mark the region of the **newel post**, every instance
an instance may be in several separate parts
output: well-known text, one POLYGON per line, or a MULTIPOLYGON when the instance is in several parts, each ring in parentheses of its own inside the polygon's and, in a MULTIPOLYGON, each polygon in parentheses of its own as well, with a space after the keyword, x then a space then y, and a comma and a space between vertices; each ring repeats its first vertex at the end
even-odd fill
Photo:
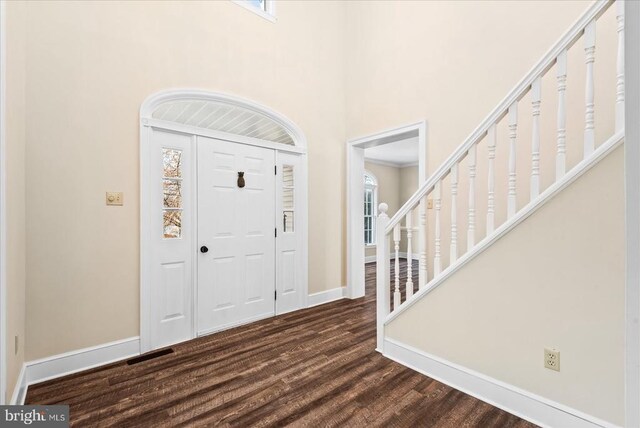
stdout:
POLYGON ((389 223, 389 218, 387 214, 388 206, 385 202, 379 205, 379 212, 376 222, 376 279, 377 337, 377 350, 383 353, 384 329, 384 320, 390 310, 390 266, 389 239, 385 231, 389 223))

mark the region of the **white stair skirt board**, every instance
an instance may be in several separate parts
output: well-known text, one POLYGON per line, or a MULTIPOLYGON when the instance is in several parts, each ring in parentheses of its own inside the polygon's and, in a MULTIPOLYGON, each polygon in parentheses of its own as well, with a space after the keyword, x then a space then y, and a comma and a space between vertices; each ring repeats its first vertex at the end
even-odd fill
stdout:
POLYGON ((385 338, 383 355, 388 358, 429 377, 448 385, 456 389, 540 426, 569 428, 576 427, 617 427, 612 424, 581 412, 577 410, 542 397, 461 366, 389 338, 385 338))
POLYGON ((135 356, 140 355, 140 341, 138 336, 130 338, 56 355, 25 363, 26 369, 26 384, 30 385, 100 366, 135 356))
POLYGON ((26 364, 23 364, 18 377, 11 400, 8 404, 13 405, 24 405, 26 397, 27 388, 26 371, 26 364))
MULTIPOLYGON (((372 256, 365 257, 365 264, 375 262, 376 260, 376 255, 372 256)), ((399 258, 407 258, 407 253, 405 252, 399 252, 399 258)), ((412 254, 412 260, 419 260, 419 254, 412 254)), ((390 260, 395 258, 395 253, 393 253, 390 258, 390 260)))
POLYGON ((346 287, 339 287, 311 294, 308 297, 308 306, 306 307, 311 307, 327 303, 347 297, 346 296, 346 287))

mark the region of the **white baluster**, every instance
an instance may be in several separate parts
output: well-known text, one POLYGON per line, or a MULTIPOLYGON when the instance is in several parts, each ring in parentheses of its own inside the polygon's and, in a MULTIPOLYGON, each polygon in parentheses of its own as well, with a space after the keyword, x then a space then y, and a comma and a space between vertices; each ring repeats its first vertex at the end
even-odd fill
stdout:
POLYGON ((567 51, 565 48, 557 58, 557 78, 558 100, 557 127, 557 144, 556 167, 556 181, 558 181, 565 175, 566 169, 566 95, 567 63, 567 51))
POLYGON ((513 103, 508 110, 508 121, 510 145, 509 164, 508 193, 508 209, 507 218, 510 218, 515 215, 516 211, 516 146, 517 124, 517 103, 513 103))
POLYGON ((383 353, 384 339, 384 321, 390 310, 390 289, 389 242, 389 238, 385 232, 389 222, 389 218, 387 214, 388 206, 385 202, 379 205, 379 213, 376 220, 376 298, 376 314, 377 336, 377 350, 383 353))
POLYGON ((541 79, 539 76, 533 83, 531 88, 532 98, 532 168, 530 188, 530 196, 531 200, 535 199, 540 193, 540 116, 541 94, 541 79))
POLYGON ((441 227, 440 223, 441 199, 441 182, 439 181, 435 184, 434 191, 434 198, 435 220, 435 238, 434 261, 434 278, 441 273, 441 227))
POLYGON ((616 1, 617 33, 618 37, 616 73, 616 111, 615 130, 619 131, 624 129, 625 119, 625 82, 624 69, 625 65, 624 58, 625 58, 624 49, 625 40, 624 33, 625 22, 624 13, 624 1, 616 1))
POLYGON ((406 301, 413 295, 412 267, 412 219, 413 213, 411 210, 406 217, 407 244, 407 271, 406 294, 406 301))
POLYGON ((469 251, 475 246, 475 188, 476 166, 477 148, 474 143, 468 152, 469 186, 468 220, 467 241, 467 251, 469 251))
POLYGON ((457 197, 458 175, 458 165, 457 163, 452 166, 451 171, 450 177, 451 181, 451 233, 450 256, 450 267, 457 259, 457 197))
POLYGON ((496 127, 494 123, 489 129, 487 134, 488 146, 488 192, 487 227, 486 225, 487 232, 487 236, 493 232, 495 227, 495 164, 496 142, 496 127))
POLYGON ((584 146, 584 158, 588 157, 595 151, 595 139, 594 118, 595 114, 594 107, 594 65, 595 57, 596 25, 594 20, 585 27, 584 36, 585 61, 587 69, 586 76, 585 99, 585 123, 584 146))
POLYGON ((428 281, 427 258, 427 238, 426 234, 427 228, 427 214, 425 197, 421 199, 419 207, 419 219, 420 223, 419 228, 419 288, 422 289, 428 281))
POLYGON ((401 228, 398 223, 393 230, 393 235, 395 254, 395 286, 393 299, 394 307, 393 305, 395 311, 398 308, 401 302, 400 285, 400 272, 399 253, 401 234, 401 228))

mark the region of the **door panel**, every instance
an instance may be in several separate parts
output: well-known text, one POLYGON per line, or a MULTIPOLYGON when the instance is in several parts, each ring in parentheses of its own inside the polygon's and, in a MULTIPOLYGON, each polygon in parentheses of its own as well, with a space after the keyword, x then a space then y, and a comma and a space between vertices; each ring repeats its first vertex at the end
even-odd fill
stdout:
POLYGON ((274 175, 275 155, 273 150, 222 141, 198 136, 198 245, 208 247, 209 252, 199 253, 198 268, 198 334, 204 334, 274 314, 275 266, 275 239, 274 235, 275 213, 275 186, 274 175), (238 187, 238 172, 244 172, 245 188, 238 187))

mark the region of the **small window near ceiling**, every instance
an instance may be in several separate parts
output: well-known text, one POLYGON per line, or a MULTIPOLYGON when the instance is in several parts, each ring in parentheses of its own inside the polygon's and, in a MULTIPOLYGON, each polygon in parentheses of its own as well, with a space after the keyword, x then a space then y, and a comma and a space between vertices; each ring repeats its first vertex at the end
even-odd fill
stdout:
POLYGON ((375 225, 376 221, 377 191, 377 179, 370 173, 365 171, 364 178, 364 239, 365 245, 375 245, 375 225))
POLYGON ((275 0, 233 0, 233 2, 251 11, 272 22, 275 22, 275 0))

